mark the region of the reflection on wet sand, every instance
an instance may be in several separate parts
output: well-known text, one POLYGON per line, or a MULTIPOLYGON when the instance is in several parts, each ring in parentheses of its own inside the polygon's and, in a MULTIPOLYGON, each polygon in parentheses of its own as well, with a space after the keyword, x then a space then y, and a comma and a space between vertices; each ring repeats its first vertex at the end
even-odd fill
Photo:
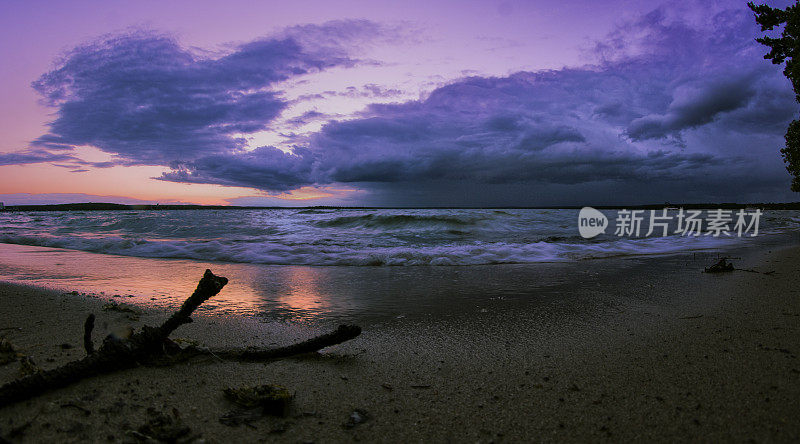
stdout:
POLYGON ((228 277, 230 282, 222 293, 205 303, 198 313, 214 310, 217 314, 265 316, 270 318, 306 322, 322 318, 333 311, 352 311, 352 298, 345 295, 334 300, 330 290, 324 291, 324 281, 330 274, 330 269, 304 266, 265 266, 246 264, 210 263, 187 260, 166 260, 95 254, 71 250, 17 245, 0 244, 0 279, 8 281, 97 295, 114 299, 123 298, 126 302, 153 307, 175 308, 180 305, 193 290, 204 269, 210 267, 216 274, 228 277))
MULTIPOLYGON (((459 313, 476 313, 480 316, 525 304, 535 304, 539 313, 568 299, 580 288, 592 289, 594 300, 585 303, 596 303, 605 296, 601 289, 604 283, 613 287, 619 280, 620 273, 632 268, 649 266, 645 259, 627 258, 565 263, 507 265, 422 267, 373 267, 268 265, 206 262, 178 259, 158 259, 117 256, 51 248, 0 244, 0 280, 50 287, 66 291, 75 291, 140 305, 175 310, 193 290, 206 267, 230 280, 224 291, 204 304, 196 313, 253 317, 265 322, 284 321, 309 325, 328 326, 340 323, 355 323, 363 326, 390 321, 397 318, 428 317, 432 319, 446 319, 459 313)), ((716 254, 696 254, 666 258, 660 262, 661 272, 702 269, 716 254)))
POLYGON ((311 267, 285 267, 282 271, 279 279, 285 286, 282 291, 277 292, 273 297, 276 305, 273 309, 278 312, 284 312, 287 318, 309 319, 320 315, 321 313, 331 311, 333 304, 329 295, 322 292, 319 288, 319 272, 311 267))
MULTIPOLYGON (((238 274, 233 264, 219 264, 182 260, 146 259, 88 253, 71 250, 16 245, 0 244, 0 279, 8 281, 92 294, 113 298, 125 298, 127 302, 150 306, 173 308, 181 303, 194 289, 205 268, 210 268, 220 275, 238 274)), ((224 293, 205 303, 203 309, 218 307, 226 310, 255 312, 258 308, 260 300, 245 280, 232 278, 224 293)))

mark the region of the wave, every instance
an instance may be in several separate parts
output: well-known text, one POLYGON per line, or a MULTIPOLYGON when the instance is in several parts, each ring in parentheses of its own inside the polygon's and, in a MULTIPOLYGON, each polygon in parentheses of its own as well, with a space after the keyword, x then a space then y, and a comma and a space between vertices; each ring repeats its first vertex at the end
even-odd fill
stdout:
POLYGON ((367 214, 368 215, 348 216, 341 216, 326 220, 314 221, 313 225, 322 228, 394 228, 434 226, 449 227, 455 226, 460 227, 474 225, 478 222, 484 219, 479 217, 464 217, 437 215, 389 215, 367 214))
POLYGON ((328 209, 306 209, 298 211, 297 212, 296 214, 328 214, 333 212, 336 210, 328 209))
POLYGON ((527 243, 483 242, 464 244, 435 245, 430 247, 410 246, 375 247, 363 246, 359 247, 324 244, 302 243, 291 245, 274 242, 227 241, 149 240, 138 238, 107 237, 101 238, 6 235, 0 235, 0 243, 5 243, 71 249, 99 253, 152 258, 191 259, 195 260, 261 264, 292 265, 396 266, 522 264, 528 263, 569 261, 620 256, 636 256, 656 254, 670 254, 719 248, 735 243, 737 238, 657 238, 622 240, 598 243, 548 242, 542 241, 527 243))
MULTIPOLYGON (((574 210, 399 210, 391 209, 349 210, 306 209, 299 212, 278 210, 230 211, 212 215, 206 211, 188 212, 148 211, 113 213, 0 214, 0 242, 86 251, 97 253, 156 258, 170 258, 262 264, 329 265, 367 266, 372 265, 469 265, 569 261, 616 256, 667 254, 716 248, 747 242, 747 238, 681 237, 677 236, 637 238, 618 237, 609 233, 588 240, 578 236, 574 210)), ((764 218, 758 235, 797 231, 800 224, 800 212, 774 212, 764 218)))

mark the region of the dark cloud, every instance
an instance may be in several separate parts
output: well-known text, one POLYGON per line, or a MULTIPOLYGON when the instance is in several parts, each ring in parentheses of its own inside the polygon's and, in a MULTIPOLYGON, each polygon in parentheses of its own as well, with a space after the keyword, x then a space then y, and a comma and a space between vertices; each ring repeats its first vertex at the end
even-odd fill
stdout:
MULTIPOLYGON (((782 129, 797 108, 779 72, 762 60, 760 47, 751 39, 758 28, 745 11, 725 11, 712 18, 710 27, 695 28, 659 9, 616 30, 605 44, 596 48, 601 61, 595 66, 534 73, 522 72, 505 77, 469 77, 434 90, 426 99, 398 104, 372 104, 355 120, 329 121, 293 157, 273 150, 215 159, 211 165, 195 162, 188 176, 165 175, 162 179, 236 184, 269 190, 283 190, 310 184, 351 183, 393 202, 413 200, 428 204, 500 203, 502 191, 555 189, 564 196, 571 194, 565 189, 583 189, 582 197, 601 189, 622 196, 624 187, 658 196, 669 190, 705 196, 743 195, 742 183, 753 189, 779 189, 783 172, 777 154, 782 129), (286 167, 285 178, 275 171, 286 167)), ((536 203, 536 197, 515 195, 516 203, 536 203)))
POLYGON ((330 96, 335 96, 357 98, 389 98, 398 97, 404 95, 403 91, 399 89, 387 87, 372 83, 370 83, 358 88, 354 86, 349 86, 343 91, 325 91, 324 94, 330 96))
POLYGON ((90 145, 117 156, 121 163, 163 165, 176 161, 190 161, 203 156, 234 153, 244 148, 245 140, 238 135, 264 130, 288 104, 271 86, 292 77, 337 66, 351 66, 358 62, 348 55, 345 44, 354 44, 357 40, 381 34, 382 28, 374 23, 356 20, 292 27, 278 35, 238 45, 223 55, 214 57, 195 53, 181 46, 172 36, 140 31, 110 36, 78 47, 64 55, 53 70, 42 75, 33 85, 47 104, 57 108, 56 119, 49 123, 50 131, 33 142, 34 146, 50 150, 64 150, 83 145, 90 145))
MULTIPOLYGON (((324 113, 314 110, 310 110, 300 115, 286 120, 285 125, 291 128, 297 128, 312 122, 323 120, 329 120, 342 116, 339 114, 330 114, 324 113)), ((297 135, 291 134, 293 135, 286 134, 290 139, 297 135)))
POLYGON ((57 162, 74 160, 73 156, 61 153, 53 153, 43 150, 32 149, 26 151, 6 153, 0 153, 0 166, 9 165, 27 164, 47 162, 57 162))
POLYGON ((109 161, 95 162, 90 162, 79 159, 73 162, 75 164, 89 167, 98 168, 109 168, 118 165, 114 162, 109 161))
MULTIPOLYGON (((710 28, 698 29, 672 19, 661 9, 617 29, 605 46, 598 47, 599 65, 542 72, 521 72, 505 77, 469 77, 433 90, 426 99, 398 104, 372 104, 355 119, 328 122, 291 156, 272 148, 197 161, 161 179, 229 184, 281 191, 311 184, 350 183, 393 201, 413 197, 429 204, 451 204, 468 193, 475 203, 488 199, 488 188, 496 198, 498 190, 539 189, 584 189, 584 197, 601 188, 620 196, 619 186, 648 191, 656 197, 658 188, 688 191, 684 184, 719 190, 718 196, 745 191, 730 185, 731 179, 757 190, 759 182, 776 186, 776 177, 782 173, 777 156, 781 129, 797 108, 779 72, 762 60, 759 47, 751 38, 757 29, 748 13, 728 10, 714 17, 710 28), (769 160, 754 159, 765 153, 769 160), (766 151, 754 154, 753 146, 766 151), (774 146, 763 144, 765 136, 774 146)), ((528 196, 516 196, 517 202, 536 203, 528 196)), ((300 118, 319 117, 312 113, 300 118)))
MULTIPOLYGON (((291 154, 269 146, 246 152, 236 135, 264 129, 287 105, 269 86, 299 74, 354 63, 342 46, 325 40, 349 39, 375 24, 338 22, 325 27, 293 27, 281 36, 240 45, 222 58, 201 58, 180 47, 170 38, 148 34, 117 37, 76 49, 35 85, 59 111, 50 132, 36 143, 55 152, 76 145, 93 145, 130 163, 170 165, 160 180, 251 187, 277 193, 305 186, 346 183, 365 191, 370 204, 470 205, 535 204, 562 197, 562 204, 592 197, 649 200, 735 199, 777 192, 789 185, 778 153, 785 126, 798 109, 789 86, 778 69, 761 59, 764 51, 753 39, 759 29, 745 8, 714 14, 702 27, 691 25, 663 7, 615 29, 595 50, 596 64, 544 72, 520 72, 504 77, 467 77, 437 88, 420 100, 389 104, 373 104, 349 120, 335 121, 314 111, 289 120, 291 126, 322 119, 329 120, 316 134, 287 134, 296 145, 291 154)), ((335 93, 386 97, 392 90, 371 85, 335 93)))
POLYGON ((69 160, 69 164, 63 164, 51 163, 52 166, 69 169, 74 169, 78 166, 90 167, 95 168, 109 168, 118 165, 117 163, 109 161, 99 162, 92 162, 72 157, 68 157, 65 159, 69 160))
POLYGON ((669 135, 677 135, 682 131, 710 123, 722 113, 740 109, 746 106, 756 93, 750 86, 755 76, 750 74, 731 81, 726 81, 719 79, 696 86, 688 84, 682 85, 674 90, 672 101, 664 114, 653 114, 644 116, 631 121, 625 133, 633 140, 641 140, 667 137, 669 135))
POLYGON ((254 187, 272 191, 284 191, 312 184, 312 157, 307 150, 298 147, 294 153, 286 153, 273 147, 261 147, 254 150, 236 155, 218 155, 206 156, 191 162, 173 164, 173 171, 165 173, 158 179, 168 181, 187 183, 208 183, 232 186, 254 187))
POLYGON ((320 93, 306 94, 300 96, 295 100, 298 102, 325 99, 329 97, 367 98, 372 98, 376 99, 383 98, 397 98, 407 94, 399 89, 379 85, 374 83, 370 83, 359 87, 353 86, 349 86, 340 91, 331 90, 327 90, 320 93))
POLYGON ((526 184, 531 189, 561 185, 594 187, 598 183, 609 181, 655 194, 654 187, 687 191, 679 182, 714 190, 717 197, 742 195, 741 183, 757 190, 762 182, 777 190, 786 183, 778 152, 785 126, 798 109, 780 72, 762 60, 762 49, 752 40, 757 28, 744 10, 723 12, 711 18, 709 28, 695 28, 658 10, 616 31, 609 47, 602 48, 599 65, 538 73, 522 72, 505 77, 470 77, 434 90, 427 99, 400 104, 372 105, 360 119, 328 123, 310 139, 309 148, 316 157, 316 176, 335 182, 357 183, 363 187, 372 187, 394 197, 414 189, 447 189, 458 199, 457 184, 506 184, 526 184), (403 193, 393 193, 389 184, 395 184, 403 193))

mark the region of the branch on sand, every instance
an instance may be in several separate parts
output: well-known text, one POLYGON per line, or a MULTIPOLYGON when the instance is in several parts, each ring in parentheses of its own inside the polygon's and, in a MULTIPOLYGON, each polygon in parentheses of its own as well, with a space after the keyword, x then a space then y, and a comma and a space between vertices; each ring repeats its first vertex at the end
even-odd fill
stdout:
POLYGON ((723 257, 716 263, 711 266, 704 269, 704 273, 714 273, 729 272, 734 270, 734 265, 726 260, 729 258, 723 257))
POLYGON ((171 317, 158 327, 144 326, 141 331, 124 339, 110 334, 96 351, 90 337, 94 326, 94 315, 89 315, 84 325, 84 347, 88 356, 51 370, 41 371, 3 385, 0 389, 0 407, 32 398, 54 389, 61 388, 86 378, 144 365, 175 363, 195 356, 208 355, 236 361, 261 362, 319 350, 357 337, 361 331, 361 327, 350 325, 341 325, 336 331, 285 347, 273 349, 256 349, 252 348, 219 350, 215 351, 196 347, 180 348, 167 337, 181 325, 192 322, 191 315, 202 303, 219 293, 228 281, 225 277, 216 276, 210 270, 206 270, 195 291, 171 317))
POLYGON ((776 272, 773 270, 764 272, 751 269, 735 268, 731 262, 727 262, 729 258, 723 257, 716 263, 711 266, 704 269, 704 273, 715 273, 730 272, 735 270, 761 274, 768 275, 772 275, 776 272))

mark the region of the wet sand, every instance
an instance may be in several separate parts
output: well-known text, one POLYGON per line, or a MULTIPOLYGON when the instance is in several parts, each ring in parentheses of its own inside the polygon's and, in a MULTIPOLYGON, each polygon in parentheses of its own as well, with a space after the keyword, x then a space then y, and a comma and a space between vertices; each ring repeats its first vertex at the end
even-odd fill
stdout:
MULTIPOLYGON (((94 378, 0 410, 0 435, 13 442, 94 441, 128 441, 153 409, 177 418, 208 442, 256 441, 314 442, 573 441, 795 441, 800 439, 800 378, 800 248, 751 250, 733 263, 742 268, 775 272, 769 275, 740 271, 718 275, 699 273, 710 257, 655 257, 632 260, 626 267, 603 261, 579 262, 558 270, 564 280, 537 287, 524 295, 498 292, 483 299, 464 299, 446 312, 367 320, 361 337, 318 354, 263 364, 221 363, 209 359, 165 368, 140 368, 94 378), (218 418, 234 408, 221 394, 224 387, 267 383, 283 385, 296 394, 291 413, 285 417, 265 417, 233 428, 220 423, 218 418), (356 409, 367 419, 351 428, 343 426, 356 409)), ((80 341, 83 321, 90 310, 98 314, 96 341, 116 326, 157 324, 166 317, 170 305, 151 308, 133 321, 128 314, 101 310, 106 299, 0 283, 0 333, 45 369, 82 356, 80 341)), ((290 324, 208 310, 172 335, 216 346, 285 344, 327 329, 326 323, 290 324)), ((524 279, 524 269, 465 267, 475 281, 524 279)), ((19 363, 0 366, 0 383, 16 377, 19 363)), ((433 279, 414 279, 410 281, 432 286, 433 279)))

